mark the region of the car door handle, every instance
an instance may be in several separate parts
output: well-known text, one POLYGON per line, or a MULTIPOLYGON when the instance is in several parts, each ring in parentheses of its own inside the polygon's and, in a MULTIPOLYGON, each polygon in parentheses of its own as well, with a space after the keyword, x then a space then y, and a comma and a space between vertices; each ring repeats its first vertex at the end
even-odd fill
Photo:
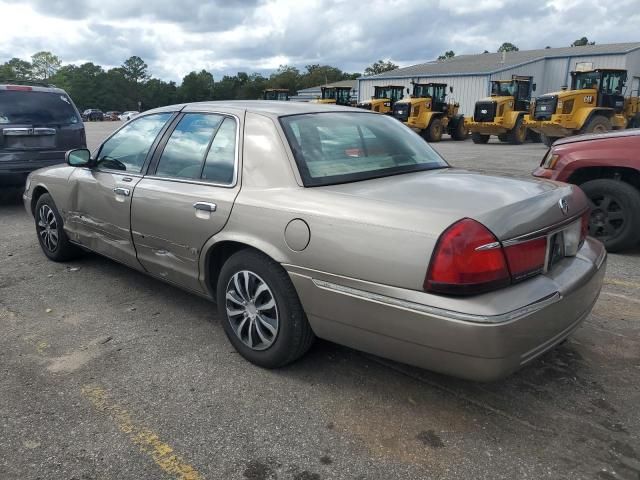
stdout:
POLYGON ((197 202, 193 204, 193 206, 196 210, 199 210, 209 212, 215 212, 217 208, 217 205, 213 203, 205 202, 197 202))
POLYGON ((118 195, 129 196, 130 194, 130 189, 119 187, 115 187, 117 188, 113 188, 114 193, 115 193, 118 195))

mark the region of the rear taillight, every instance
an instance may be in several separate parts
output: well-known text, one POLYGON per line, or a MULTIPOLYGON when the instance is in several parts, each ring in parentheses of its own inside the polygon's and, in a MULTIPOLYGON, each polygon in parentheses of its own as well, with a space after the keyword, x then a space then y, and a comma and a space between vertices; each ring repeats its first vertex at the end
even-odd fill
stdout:
POLYGON ((444 231, 437 242, 424 283, 424 291, 454 295, 469 295, 482 293, 501 288, 541 273, 544 269, 547 251, 547 237, 541 237, 511 245, 503 246, 492 232, 479 222, 466 218, 457 222, 444 231))
POLYGON ((547 244, 547 237, 542 237, 531 240, 504 247, 504 249, 512 279, 514 282, 526 279, 543 271, 546 258, 547 244))
POLYGON ((444 231, 438 241, 432 257, 424 284, 424 290, 438 293, 464 295, 476 294, 500 288, 511 283, 511 279, 504 254, 496 237, 485 226, 474 220, 466 218, 454 224, 444 231))

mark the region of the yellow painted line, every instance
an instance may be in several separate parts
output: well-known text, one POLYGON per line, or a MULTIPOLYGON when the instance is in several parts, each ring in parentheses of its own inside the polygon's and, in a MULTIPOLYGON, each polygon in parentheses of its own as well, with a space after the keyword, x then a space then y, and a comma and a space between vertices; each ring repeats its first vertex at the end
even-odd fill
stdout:
POLYGON ((49 344, 45 341, 39 341, 36 345, 36 350, 38 354, 43 355, 44 355, 46 349, 49 348, 49 344))
POLYGON ((617 279, 611 278, 605 278, 604 283, 606 284, 626 287, 638 289, 640 289, 640 283, 617 279))
POLYGON ((128 435, 131 441, 144 453, 150 456, 159 467, 166 473, 180 480, 203 480, 203 478, 195 468, 188 464, 179 456, 174 454, 171 446, 161 440, 158 435, 146 427, 138 425, 134 422, 127 410, 109 399, 105 390, 98 386, 84 386, 81 393, 90 401, 97 410, 110 416, 117 424, 119 429, 128 435))

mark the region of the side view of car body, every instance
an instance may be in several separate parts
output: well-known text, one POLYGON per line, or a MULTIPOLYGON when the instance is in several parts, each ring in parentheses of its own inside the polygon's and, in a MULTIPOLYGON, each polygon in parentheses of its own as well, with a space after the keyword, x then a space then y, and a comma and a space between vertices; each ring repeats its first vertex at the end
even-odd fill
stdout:
POLYGON ((582 135, 559 140, 550 148, 539 166, 532 174, 537 177, 561 181, 579 185, 585 192, 591 203, 591 213, 589 229, 590 235, 601 240, 609 251, 619 251, 637 245, 640 240, 640 153, 640 128, 596 135, 582 135))
POLYGON ((0 84, 0 186, 23 186, 28 174, 36 169, 55 164, 64 163, 66 150, 86 147, 85 129, 79 113, 71 99, 64 90, 52 87, 35 84, 0 84))
POLYGON ((119 119, 123 121, 128 121, 138 115, 139 115, 140 112, 136 111, 126 111, 119 115, 119 119))
POLYGON ((125 124, 90 155, 86 149, 68 152, 68 165, 38 171, 30 176, 24 196, 25 208, 34 215, 37 236, 44 253, 55 262, 73 258, 81 248, 97 252, 150 275, 216 301, 226 335, 240 354, 255 364, 270 368, 283 366, 304 354, 316 336, 395 360, 474 380, 493 380, 509 374, 565 339, 588 315, 600 292, 607 257, 601 242, 585 237, 588 203, 580 188, 556 182, 495 177, 453 169, 418 135, 390 117, 347 107, 287 102, 238 101, 179 105, 148 111, 125 124))
POLYGON ((105 114, 105 120, 112 121, 119 121, 121 113, 117 111, 107 111, 105 114))
POLYGON ((82 117, 84 121, 103 121, 104 119, 104 114, 101 110, 97 109, 88 109, 84 111, 83 110, 82 117))

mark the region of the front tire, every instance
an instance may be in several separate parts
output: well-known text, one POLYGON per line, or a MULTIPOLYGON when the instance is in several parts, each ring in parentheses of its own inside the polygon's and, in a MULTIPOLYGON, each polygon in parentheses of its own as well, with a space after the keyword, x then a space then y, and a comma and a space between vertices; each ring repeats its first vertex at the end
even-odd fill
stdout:
POLYGON ((580 133, 595 133, 593 134, 605 133, 611 130, 612 128, 611 122, 608 118, 601 115, 596 115, 589 120, 589 121, 583 128, 580 133))
POLYGON ((442 121, 438 118, 434 118, 429 125, 425 132, 425 138, 428 142, 432 143, 439 142, 442 137, 442 121))
POLYGON ((220 272, 217 285, 217 302, 225 333, 236 350, 248 361, 264 368, 278 368, 293 362, 306 353, 312 344, 315 338, 291 280, 281 266, 268 257, 254 250, 246 249, 233 254, 224 264, 220 272))
POLYGON ((472 135, 472 139, 473 143, 478 144, 487 144, 490 138, 490 135, 484 135, 473 131, 472 135))
POLYGON ((513 145, 519 145, 525 142, 527 134, 527 129, 523 122, 522 115, 516 121, 514 126, 507 134, 507 138, 509 143, 513 145))
POLYGON ((459 116, 455 121, 455 124, 450 134, 453 140, 458 141, 465 141, 468 135, 468 131, 463 116, 459 116))
POLYGON ((592 209, 589 225, 589 235, 603 242, 608 251, 615 252, 634 246, 640 241, 640 192, 631 185, 623 181, 607 179, 598 179, 586 182, 580 186, 590 200, 592 209))
POLYGON ((38 199, 34 214, 37 234, 39 243, 45 255, 51 260, 58 262, 63 262, 71 260, 81 255, 81 250, 70 242, 63 228, 63 221, 50 194, 44 193, 38 199))

